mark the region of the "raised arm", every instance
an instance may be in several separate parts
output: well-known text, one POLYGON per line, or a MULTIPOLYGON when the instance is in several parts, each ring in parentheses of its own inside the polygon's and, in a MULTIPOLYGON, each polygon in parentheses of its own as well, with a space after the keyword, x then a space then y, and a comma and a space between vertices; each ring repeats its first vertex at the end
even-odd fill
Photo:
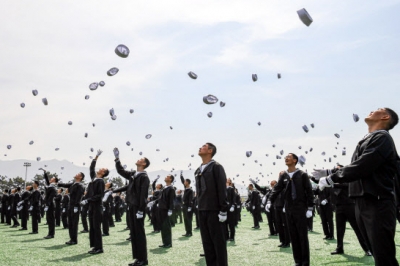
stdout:
POLYGON ((58 187, 69 188, 75 183, 60 183, 60 181, 57 185, 58 187))

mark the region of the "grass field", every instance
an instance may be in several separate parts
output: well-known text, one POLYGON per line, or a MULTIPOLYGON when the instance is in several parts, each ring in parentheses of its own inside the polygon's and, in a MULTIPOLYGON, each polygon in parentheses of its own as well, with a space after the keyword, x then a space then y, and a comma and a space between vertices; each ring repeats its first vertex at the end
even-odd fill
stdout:
MULTIPOLYGON (((132 261, 130 242, 125 240, 128 236, 128 231, 124 230, 126 226, 125 222, 116 223, 116 227, 110 229, 110 236, 103 237, 104 253, 97 255, 88 255, 89 245, 88 234, 79 234, 78 238, 79 244, 72 246, 63 244, 69 240, 68 231, 56 226, 56 234, 54 239, 46 240, 42 238, 47 235, 47 226, 42 223, 39 227, 39 234, 29 236, 28 231, 23 231, 0 224, 0 265, 90 265, 126 265, 132 261)), ((252 216, 244 210, 242 214, 242 221, 237 229, 236 243, 228 242, 228 251, 229 265, 293 265, 292 248, 282 249, 278 248, 278 237, 268 237, 269 231, 265 215, 260 230, 252 230, 252 216)), ((204 259, 199 256, 202 251, 199 230, 194 230, 193 237, 189 238, 181 237, 184 233, 184 225, 178 223, 173 229, 173 247, 169 249, 157 248, 161 244, 161 234, 151 234, 152 228, 146 221, 146 228, 149 265, 206 265, 204 259)), ((319 216, 314 218, 314 232, 309 233, 311 261, 311 265, 374 265, 372 257, 366 257, 358 242, 354 233, 350 227, 347 228, 345 238, 345 254, 332 256, 330 254, 336 247, 336 241, 324 241, 319 216)), ((396 234, 396 242, 399 243, 399 234, 396 234)), ((29 224, 27 229, 31 229, 29 224)))

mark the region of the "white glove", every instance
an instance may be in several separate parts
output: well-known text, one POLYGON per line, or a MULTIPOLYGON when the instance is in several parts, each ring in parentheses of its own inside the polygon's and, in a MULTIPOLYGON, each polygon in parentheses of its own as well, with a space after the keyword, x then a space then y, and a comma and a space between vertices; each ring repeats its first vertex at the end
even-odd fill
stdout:
POLYGON ((314 169, 314 172, 312 172, 312 175, 318 180, 323 177, 325 177, 331 174, 331 170, 329 169, 314 169))
POLYGON ((282 209, 283 213, 285 213, 285 208, 282 209))
POLYGON ((318 185, 320 190, 322 191, 325 187, 332 187, 334 183, 333 182, 330 178, 331 177, 322 177, 319 181, 318 185))
POLYGON ((230 209, 230 212, 234 212, 234 206, 232 205, 230 209))
POLYGON ((219 222, 225 222, 227 219, 227 213, 225 212, 221 212, 218 214, 219 220, 219 222))
POLYGON ((138 211, 136 214, 137 219, 141 219, 145 216, 143 216, 143 212, 138 211))
POLYGON ((271 204, 272 203, 268 202, 267 203, 265 207, 265 210, 268 212, 270 212, 271 204))
POLYGON ((104 206, 103 208, 103 212, 105 212, 106 208, 104 206))
POLYGON ((253 206, 252 208, 254 211, 255 207, 255 206, 253 206))
POLYGON ((66 209, 64 207, 62 210, 62 213, 65 213, 66 209))
POLYGON ((103 151, 99 149, 97 152, 97 156, 100 156, 101 155, 103 151))
POLYGON ((187 211, 190 212, 192 211, 192 208, 190 206, 187 211))
POLYGON ((33 206, 31 206, 28 210, 28 211, 32 211, 33 210, 33 206))
POLYGON ((242 206, 238 205, 237 204, 237 208, 240 208, 242 206))
POLYGON ((86 205, 88 202, 87 200, 82 200, 81 203, 82 206, 86 205))
POLYGON ((168 210, 168 216, 171 216, 172 214, 172 210, 168 210))
POLYGON ((321 202, 322 205, 325 205, 329 202, 325 199, 322 201, 321 202))
POLYGON ((10 208, 12 207, 8 206, 8 210, 12 209, 10 208))
POLYGON ((22 205, 24 201, 19 201, 21 202, 18 202, 17 206, 21 206, 21 203, 22 205))
POLYGON ((21 211, 23 207, 21 206, 19 207, 17 207, 17 211, 21 211))
POLYGON ((261 204, 261 208, 264 208, 266 206, 262 205, 261 204))
POLYGON ((311 210, 307 210, 306 215, 307 218, 311 218, 312 216, 312 211, 311 210))
POLYGON ((45 206, 44 211, 47 212, 49 207, 47 206, 45 206))
POLYGON ((118 148, 114 148, 114 150, 113 150, 115 158, 118 159, 119 157, 119 152, 118 148))
POLYGON ((198 205, 196 205, 197 210, 198 209, 198 205))
POLYGON ((77 213, 78 211, 78 207, 74 207, 74 213, 77 213))

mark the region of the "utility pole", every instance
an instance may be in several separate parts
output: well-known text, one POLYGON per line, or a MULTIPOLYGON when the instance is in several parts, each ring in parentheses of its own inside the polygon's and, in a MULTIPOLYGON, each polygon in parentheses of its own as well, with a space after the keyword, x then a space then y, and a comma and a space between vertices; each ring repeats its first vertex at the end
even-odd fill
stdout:
POLYGON ((25 189, 26 191, 26 186, 27 174, 27 170, 29 166, 30 168, 31 164, 32 163, 26 162, 25 162, 23 166, 26 167, 25 182, 25 189))

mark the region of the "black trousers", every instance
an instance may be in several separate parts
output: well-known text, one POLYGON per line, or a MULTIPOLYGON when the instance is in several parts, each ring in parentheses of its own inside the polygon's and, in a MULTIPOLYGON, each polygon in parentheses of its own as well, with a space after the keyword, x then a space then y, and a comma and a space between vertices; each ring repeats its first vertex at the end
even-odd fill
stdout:
POLYGON ((179 218, 179 223, 183 223, 182 222, 182 207, 178 207, 180 208, 176 208, 174 212, 175 212, 175 223, 178 223, 178 216, 179 218))
POLYGON ((80 206, 76 207, 70 206, 68 212, 68 224, 70 240, 74 242, 78 243, 77 238, 78 240, 78 231, 79 217, 81 209, 80 206), (75 208, 77 208, 77 212, 74 211, 75 208))
POLYGON ((235 212, 232 212, 228 211, 227 216, 226 227, 225 225, 226 231, 226 238, 229 239, 235 239, 235 232, 236 220, 236 216, 235 212))
POLYGON ((114 221, 113 214, 112 216, 112 212, 110 209, 109 218, 109 226, 115 226, 114 221))
POLYGON ((275 213, 274 209, 275 209, 272 205, 270 212, 266 212, 267 220, 268 220, 268 224, 270 232, 271 235, 275 235, 277 232, 275 222, 276 218, 275 217, 275 213))
POLYGON ((209 266, 228 266, 228 258, 226 245, 225 232, 225 224, 220 222, 218 217, 219 211, 203 211, 199 210, 199 218, 200 230, 204 252, 205 254, 206 264, 209 266))
MULTIPOLYGON (((61 207, 56 205, 55 210, 55 222, 56 226, 60 226, 60 219, 62 215, 62 211, 61 207)), ((65 225, 64 226, 65 228, 65 225)))
POLYGON ((289 209, 285 208, 288 227, 291 241, 292 245, 292 250, 295 263, 300 264, 298 265, 308 266, 310 262, 309 242, 308 237, 307 223, 306 212, 307 211, 306 206, 296 205, 289 209))
POLYGON ((7 208, 6 204, 4 204, 2 205, 1 214, 1 223, 5 223, 6 221, 6 216, 7 208))
POLYGON ((13 222, 13 225, 17 225, 18 227, 20 225, 18 221, 17 216, 18 215, 16 209, 12 210, 11 211, 11 218, 13 222))
POLYGON ((286 218, 286 214, 284 213, 283 212, 283 207, 275 207, 275 210, 276 228, 279 235, 280 242, 285 245, 291 244, 290 243, 290 238, 289 231, 286 218))
POLYGON ((150 211, 151 213, 151 222, 153 226, 153 230, 155 231, 159 231, 161 230, 159 220, 158 206, 157 208, 155 203, 150 211))
POLYGON ((107 208, 103 208, 103 216, 102 225, 103 233, 105 234, 109 234, 109 220, 110 212, 109 208, 105 207, 107 208))
POLYGON ((261 221, 261 212, 259 208, 257 207, 253 210, 252 211, 254 226, 255 227, 259 226, 259 221, 261 221))
POLYGON ((81 216, 82 224, 84 230, 89 231, 88 228, 87 217, 88 213, 88 209, 87 207, 83 207, 81 212, 81 216))
POLYGON ((334 231, 333 216, 333 212, 331 204, 329 202, 325 205, 321 205, 320 208, 320 215, 322 223, 322 225, 325 236, 330 237, 334 237, 334 231))
POLYGON ((102 212, 102 206, 101 202, 99 203, 95 202, 93 203, 91 202, 89 206, 89 229, 90 247, 92 247, 96 249, 103 249, 102 238, 101 225, 103 216, 102 212))
MULTIPOLYGON (((68 214, 68 210, 67 208, 63 208, 62 211, 61 217, 62 219, 62 223, 64 228, 68 228, 69 227, 68 214)), ((56 224, 57 226, 57 221, 56 224)))
POLYGON ((46 219, 48 227, 48 235, 54 236, 55 234, 55 221, 54 210, 54 206, 50 205, 49 207, 48 205, 48 209, 46 213, 46 219))
POLYGON ((313 231, 313 219, 315 215, 315 207, 313 207, 312 216, 313 217, 307 218, 308 226, 308 230, 313 231))
POLYGON ((12 221, 11 216, 11 207, 9 211, 8 207, 9 209, 9 206, 6 206, 7 210, 6 208, 6 222, 7 224, 11 224, 11 219, 12 221))
POLYGON ((172 236, 171 227, 170 218, 168 215, 168 210, 164 209, 159 209, 159 214, 161 225, 161 234, 163 245, 168 245, 172 244, 172 236))
POLYGON ((192 224, 193 214, 193 210, 190 211, 192 212, 188 212, 187 209, 188 209, 185 205, 183 208, 183 217, 184 223, 186 234, 192 234, 192 224))
POLYGON ((360 231, 367 243, 367 245, 372 253, 375 261, 375 265, 380 266, 386 266, 399 265, 396 259, 396 252, 394 239, 396 223, 396 208, 394 200, 379 200, 375 198, 367 196, 356 198, 356 203, 355 212, 360 231))
POLYGON ((115 218, 116 222, 121 222, 121 215, 119 206, 116 206, 115 209, 115 218))
POLYGON ((131 237, 132 251, 133 259, 137 259, 140 261, 146 261, 147 259, 147 242, 145 233, 144 222, 146 217, 144 212, 144 217, 140 219, 137 219, 136 214, 138 210, 137 206, 130 205, 128 211, 127 216, 130 216, 130 227, 131 237))
POLYGON ((199 211, 198 210, 194 212, 196 219, 195 217, 196 223, 196 228, 199 228, 199 211))
POLYGON ((131 221, 130 208, 128 205, 127 209, 126 222, 128 228, 131 229, 131 223, 132 225, 131 221))
POLYGON ((41 213, 40 215, 40 210, 38 207, 37 209, 33 208, 33 210, 31 212, 32 228, 32 232, 38 232, 38 224, 40 217, 41 213))
POLYGON ((343 241, 345 233, 346 227, 346 222, 349 222, 355 233, 361 246, 364 251, 368 251, 369 249, 360 231, 356 220, 355 211, 355 205, 353 204, 349 204, 347 205, 337 205, 336 208, 336 217, 337 239, 337 249, 339 250, 343 250, 343 241))
POLYGON ((241 205, 239 208, 235 207, 235 213, 237 214, 236 225, 237 225, 240 220, 241 222, 241 208, 242 210, 241 205))
POLYGON ((24 208, 20 211, 21 221, 21 227, 23 228, 27 228, 27 223, 29 216, 28 208, 30 208, 24 204, 23 207, 24 208))

